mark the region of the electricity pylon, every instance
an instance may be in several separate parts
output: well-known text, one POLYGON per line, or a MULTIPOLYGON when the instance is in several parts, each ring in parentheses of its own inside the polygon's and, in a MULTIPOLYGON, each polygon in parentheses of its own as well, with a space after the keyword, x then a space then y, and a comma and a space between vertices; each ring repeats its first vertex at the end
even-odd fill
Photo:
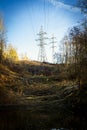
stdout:
POLYGON ((56 37, 54 37, 54 33, 51 38, 51 42, 49 42, 53 45, 51 46, 52 50, 52 60, 53 64, 54 62, 55 57, 54 59, 55 50, 55 46, 56 48, 55 43, 57 43, 57 41, 55 41, 56 37))
POLYGON ((47 44, 46 45, 45 40, 49 39, 46 37, 45 36, 47 33, 43 31, 43 26, 41 26, 40 32, 37 34, 39 37, 40 38, 35 40, 41 42, 38 44, 39 48, 38 60, 42 62, 46 62, 47 60, 46 54, 45 47, 47 44))

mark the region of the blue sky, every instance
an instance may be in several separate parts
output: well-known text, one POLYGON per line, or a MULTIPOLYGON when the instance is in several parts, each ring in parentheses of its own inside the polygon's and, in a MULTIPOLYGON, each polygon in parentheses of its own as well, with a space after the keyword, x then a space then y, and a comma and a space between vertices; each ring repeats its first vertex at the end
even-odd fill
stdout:
MULTIPOLYGON (((32 60, 37 60, 39 49, 38 44, 39 43, 34 40, 38 38, 37 33, 39 33, 40 27, 43 26, 44 31, 48 32, 47 33, 47 37, 49 37, 49 38, 54 34, 57 40, 56 46, 56 50, 54 51, 57 51, 61 40, 66 33, 67 33, 67 29, 74 26, 75 24, 76 26, 81 19, 82 21, 83 16, 81 13, 79 8, 75 7, 72 6, 75 5, 77 0, 1 0, 0 1, 0 10, 4 17, 5 26, 7 33, 7 42, 12 44, 17 48, 19 55, 26 54, 32 60), (44 6, 44 1, 45 1, 45 5, 44 6)), ((49 41, 47 41, 46 51, 47 57, 47 58, 50 62, 52 58, 51 57, 51 45, 49 45, 49 41)))

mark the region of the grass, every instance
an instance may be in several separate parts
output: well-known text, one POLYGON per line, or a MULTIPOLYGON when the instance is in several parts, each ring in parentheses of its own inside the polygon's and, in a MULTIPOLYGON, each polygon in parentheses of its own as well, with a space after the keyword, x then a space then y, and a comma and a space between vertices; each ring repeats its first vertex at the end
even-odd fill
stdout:
MULTIPOLYGON (((0 86, 6 90, 9 96, 13 96, 15 98, 16 96, 16 99, 17 103, 22 104, 27 104, 33 101, 33 103, 37 101, 37 102, 42 103, 44 103, 57 100, 62 100, 62 98, 66 98, 64 97, 72 93, 73 90, 75 90, 74 86, 73 88, 73 83, 72 81, 66 82, 66 80, 59 81, 59 72, 57 76, 57 74, 55 74, 58 69, 58 66, 56 65, 42 63, 44 64, 39 63, 41 62, 28 62, 26 61, 24 62, 20 61, 22 62, 17 62, 12 64, 6 65, 1 65, 0 63, 0 86), (50 75, 49 75, 50 72, 52 74, 50 75), (49 74, 47 75, 46 73, 47 73, 49 74), (33 71, 33 75, 32 73, 33 71)), ((12 99, 12 100, 14 104, 13 97, 12 99)), ((4 102, 4 97, 3 100, 4 102)), ((9 103, 8 101, 7 104, 9 103)), ((4 94, 5 96, 5 93, 4 94)))
POLYGON ((27 110, 29 112, 34 113, 34 117, 37 112, 39 116, 40 114, 45 115, 49 117, 52 122, 52 120, 54 121, 58 120, 61 125, 63 124, 64 128, 66 125, 69 129, 69 125, 73 127, 73 123, 74 125, 74 129, 76 126, 77 128, 76 123, 79 127, 80 125, 81 120, 84 126, 83 120, 84 117, 84 122, 86 122, 86 118, 87 112, 86 113, 87 103, 87 87, 83 87, 82 89, 79 89, 74 80, 73 81, 67 80, 66 75, 64 77, 64 71, 63 74, 63 78, 62 76, 61 78, 62 74, 59 70, 58 74, 57 72, 59 68, 58 65, 43 64, 35 62, 29 62, 25 61, 27 62, 21 62, 15 63, 11 65, 0 65, 0 109, 9 109, 9 107, 12 109, 18 109, 23 111, 27 110), (81 119, 82 114, 83 115, 85 116, 81 119), (52 116, 49 116, 45 113, 47 113, 52 116), (48 72, 51 71, 50 73, 48 72))

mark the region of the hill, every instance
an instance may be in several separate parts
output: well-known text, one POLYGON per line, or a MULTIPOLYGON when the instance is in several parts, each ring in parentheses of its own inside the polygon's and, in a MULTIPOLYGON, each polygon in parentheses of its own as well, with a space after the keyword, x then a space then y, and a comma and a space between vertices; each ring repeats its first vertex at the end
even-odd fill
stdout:
POLYGON ((41 113, 45 112, 50 113, 57 113, 57 117, 60 121, 62 123, 66 125, 67 123, 67 127, 76 127, 77 124, 79 130, 80 126, 85 129, 86 125, 87 111, 86 113, 87 105, 87 98, 86 100, 87 94, 87 87, 85 86, 81 89, 79 89, 75 81, 67 80, 66 75, 64 77, 64 73, 60 68, 61 65, 60 65, 45 63, 35 62, 21 61, 19 62, 13 63, 6 65, 4 65, 0 64, 0 109, 7 109, 10 107, 13 109, 21 109, 19 108, 27 109, 32 112, 36 112, 41 113), (81 122, 82 124, 79 123, 81 122))

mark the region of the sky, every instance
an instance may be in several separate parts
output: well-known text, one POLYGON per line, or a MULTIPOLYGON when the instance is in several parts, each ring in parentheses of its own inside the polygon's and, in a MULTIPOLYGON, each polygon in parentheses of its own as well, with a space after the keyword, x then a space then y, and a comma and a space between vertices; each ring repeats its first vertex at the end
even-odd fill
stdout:
MULTIPOLYGON (((17 48, 18 53, 20 56, 21 57, 23 55, 27 55, 28 56, 30 60, 38 60, 39 46, 38 47, 39 41, 35 41, 40 37, 37 35, 39 32, 42 25, 43 27, 43 31, 47 33, 46 37, 51 38, 53 34, 56 38, 57 43, 56 44, 55 52, 57 52, 60 44, 60 42, 64 36, 65 35, 67 34, 67 30, 72 27, 78 24, 83 18, 84 17, 80 10, 76 5, 77 0, 0 0, 0 11, 4 18, 4 22, 6 31, 7 39, 7 43, 11 43, 13 46, 17 48)), ((52 51, 50 42, 52 42, 50 40, 46 40, 47 45, 45 47, 47 61, 52 62, 52 51)))

